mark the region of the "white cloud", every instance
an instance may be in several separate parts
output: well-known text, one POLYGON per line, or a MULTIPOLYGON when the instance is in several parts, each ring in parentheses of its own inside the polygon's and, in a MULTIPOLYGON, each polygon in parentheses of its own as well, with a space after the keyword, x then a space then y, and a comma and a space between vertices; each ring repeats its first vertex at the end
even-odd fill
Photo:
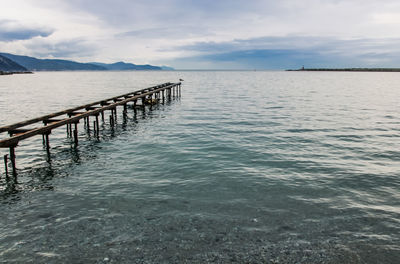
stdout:
POLYGON ((377 24, 394 25, 400 25, 400 12, 398 13, 377 13, 372 16, 373 20, 372 21, 377 24))

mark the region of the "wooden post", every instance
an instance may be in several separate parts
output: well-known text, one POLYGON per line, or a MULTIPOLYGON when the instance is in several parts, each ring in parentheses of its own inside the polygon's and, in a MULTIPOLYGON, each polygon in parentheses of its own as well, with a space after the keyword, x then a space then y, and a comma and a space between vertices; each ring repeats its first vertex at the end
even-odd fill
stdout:
POLYGON ((45 134, 46 140, 46 149, 48 153, 50 149, 49 140, 49 133, 47 133, 45 134))
POLYGON ((4 155, 5 172, 6 178, 7 180, 9 178, 8 173, 8 155, 4 155))
POLYGON ((165 92, 164 94, 165 90, 162 90, 162 101, 164 105, 165 99, 165 92))
POLYGON ((142 109, 144 113, 145 111, 145 105, 146 97, 141 97, 142 101, 142 109))
POLYGON ((76 147, 78 144, 78 132, 77 123, 75 123, 74 136, 74 141, 76 147))
POLYGON ((127 113, 127 104, 124 104, 123 107, 123 115, 126 115, 127 113))
POLYGON ((113 127, 114 125, 113 114, 111 114, 110 117, 110 127, 113 127))
POLYGON ((137 106, 137 100, 134 100, 134 106, 133 104, 134 112, 135 116, 137 113, 136 104, 137 106))
POLYGON ((105 120, 104 119, 104 111, 101 111, 102 120, 103 124, 105 120))
POLYGON ((16 167, 16 163, 15 148, 13 145, 11 148, 10 146, 10 159, 12 164, 13 176, 16 176, 17 174, 16 167))
POLYGON ((96 129, 98 135, 99 133, 99 117, 100 116, 96 115, 96 129))

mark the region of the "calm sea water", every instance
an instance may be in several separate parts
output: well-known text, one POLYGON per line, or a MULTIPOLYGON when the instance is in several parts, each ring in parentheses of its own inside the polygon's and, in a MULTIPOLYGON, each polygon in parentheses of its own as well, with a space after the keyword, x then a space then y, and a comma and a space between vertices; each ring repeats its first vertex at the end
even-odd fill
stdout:
MULTIPOLYGON (((123 119, 120 108, 117 128, 111 129, 108 122, 102 125, 99 140, 87 133, 80 124, 80 145, 76 150, 64 127, 54 130, 50 137, 51 151, 48 157, 39 137, 23 141, 16 151, 19 176, 17 181, 5 181, 4 166, 0 166, 0 263, 300 263, 400 263, 400 73, 280 72, 62 72, 0 77, 0 126, 151 86, 159 83, 184 79, 181 98, 143 113, 129 110, 127 119, 123 119)), ((7 150, 1 149, 0 155, 7 154, 7 150)))

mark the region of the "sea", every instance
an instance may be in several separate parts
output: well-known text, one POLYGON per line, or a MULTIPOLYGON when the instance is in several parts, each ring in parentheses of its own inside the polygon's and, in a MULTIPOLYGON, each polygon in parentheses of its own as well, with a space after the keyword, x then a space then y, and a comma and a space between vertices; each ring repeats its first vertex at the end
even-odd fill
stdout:
MULTIPOLYGON (((182 82, 181 96, 138 112, 130 106, 125 117, 119 107, 116 125, 111 128, 108 111, 97 136, 79 124, 79 145, 75 147, 73 138, 67 136, 65 126, 54 130, 50 135, 50 152, 46 151, 40 136, 21 141, 16 149, 17 178, 6 178, 3 158, 0 163, 0 263, 400 263, 400 73, 356 72, 217 71, 129 71, 125 72, 36 72, 32 74, 0 76, 0 127, 14 123, 167 82, 182 82)), ((0 149, 0 158, 9 153, 7 149, 0 149)), ((9 136, 2 132, 1 139, 9 136)))

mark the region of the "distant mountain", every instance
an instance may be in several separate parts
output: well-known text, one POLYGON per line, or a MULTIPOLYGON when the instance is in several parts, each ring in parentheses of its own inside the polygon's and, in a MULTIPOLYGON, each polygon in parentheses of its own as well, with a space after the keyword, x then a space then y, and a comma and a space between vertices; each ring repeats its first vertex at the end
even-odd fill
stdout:
POLYGON ((118 71, 125 70, 173 70, 173 68, 166 67, 164 66, 162 67, 150 65, 138 65, 130 63, 120 62, 110 64, 94 62, 92 63, 81 63, 67 60, 53 59, 38 59, 33 57, 16 55, 7 53, 0 53, 1 56, 13 61, 23 67, 25 71, 29 70, 30 71, 78 71, 82 70, 87 71, 95 71, 118 70, 118 71))
POLYGON ((162 70, 162 67, 155 66, 149 65, 138 65, 130 63, 120 62, 109 64, 94 62, 91 63, 91 64, 103 67, 107 69, 108 70, 118 70, 122 71, 127 70, 162 70))
POLYGON ((161 66, 162 70, 168 70, 166 71, 172 70, 176 70, 174 68, 167 66, 161 66))
POLYGON ((27 69, 14 61, 6 57, 0 55, 0 71, 9 72, 23 72, 27 71, 27 69))
POLYGON ((87 63, 80 63, 72 61, 65 60, 51 59, 39 59, 32 57, 16 55, 5 53, 0 53, 0 55, 9 59, 21 65, 27 69, 24 70, 35 71, 72 71, 79 70, 97 71, 108 70, 104 67, 87 63))

